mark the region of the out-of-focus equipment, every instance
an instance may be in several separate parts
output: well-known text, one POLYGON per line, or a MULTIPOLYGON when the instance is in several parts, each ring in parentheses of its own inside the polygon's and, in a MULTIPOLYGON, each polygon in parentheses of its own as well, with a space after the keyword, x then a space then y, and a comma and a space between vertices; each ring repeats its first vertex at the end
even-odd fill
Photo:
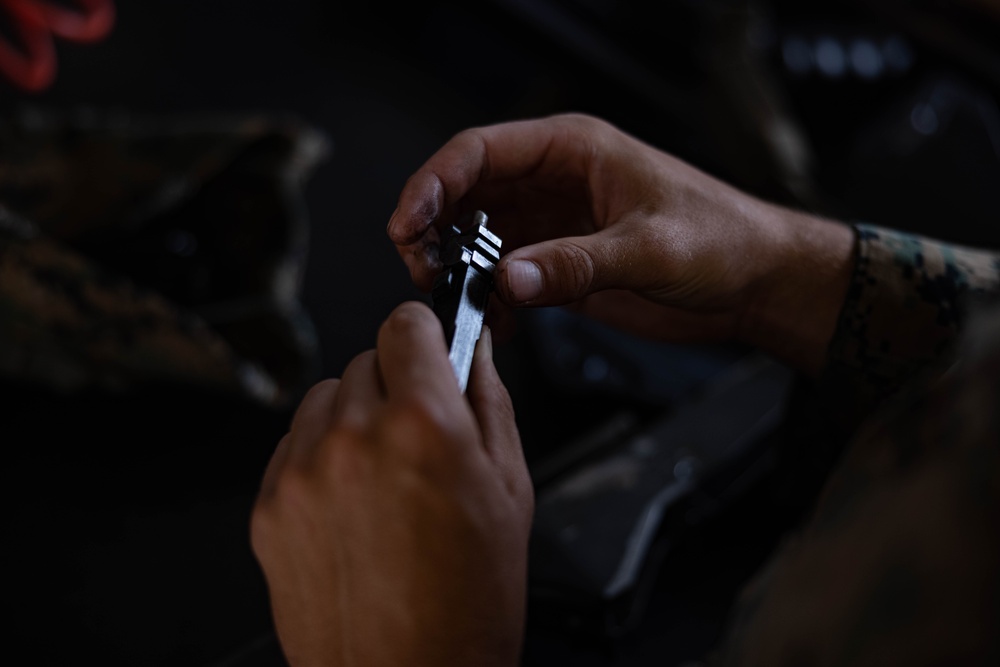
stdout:
POLYGON ((471 228, 464 232, 458 227, 453 227, 441 242, 440 256, 445 268, 435 281, 432 294, 434 311, 442 321, 449 350, 449 357, 461 390, 465 391, 476 344, 481 334, 486 307, 493 284, 493 274, 502 242, 499 238, 487 229, 487 215, 478 210, 473 217, 471 228))
POLYGON ((0 118, 0 321, 0 381, 42 387, 68 395, 115 394, 154 388, 182 393, 202 390, 280 408, 293 404, 319 377, 318 341, 298 293, 309 242, 301 184, 326 154, 326 136, 302 122, 259 115, 196 116, 165 118, 108 114, 87 110, 81 113, 28 111, 0 118))
POLYGON ((598 393, 612 406, 617 396, 625 399, 577 436, 543 452, 535 441, 529 465, 537 492, 529 564, 531 617, 534 631, 565 632, 579 640, 598 641, 622 638, 642 621, 665 562, 697 532, 708 526, 771 472, 773 437, 784 418, 793 380, 792 371, 754 351, 646 342, 558 308, 532 311, 526 322, 535 330, 534 345, 544 382, 576 396, 580 411, 597 412, 587 394, 598 393))
POLYGON ((54 37, 78 43, 91 43, 103 40, 110 32, 115 22, 115 10, 112 0, 74 0, 78 9, 71 9, 64 4, 43 0, 0 0, 0 8, 4 9, 12 30, 20 41, 19 47, 0 37, 0 74, 16 86, 28 92, 40 92, 49 87, 54 80, 57 68, 54 37))

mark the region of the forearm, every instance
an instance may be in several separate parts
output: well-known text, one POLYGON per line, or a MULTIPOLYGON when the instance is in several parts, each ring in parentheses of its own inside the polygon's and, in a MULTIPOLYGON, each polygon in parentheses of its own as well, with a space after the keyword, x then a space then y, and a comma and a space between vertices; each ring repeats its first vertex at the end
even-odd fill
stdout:
POLYGON ((767 260, 773 265, 758 288, 741 326, 741 338, 819 381, 843 412, 856 422, 885 398, 945 358, 964 323, 969 306, 977 299, 987 299, 1000 293, 1000 258, 991 252, 960 247, 888 229, 861 225, 854 227, 776 208, 768 213, 773 218, 766 221, 775 251, 767 260))

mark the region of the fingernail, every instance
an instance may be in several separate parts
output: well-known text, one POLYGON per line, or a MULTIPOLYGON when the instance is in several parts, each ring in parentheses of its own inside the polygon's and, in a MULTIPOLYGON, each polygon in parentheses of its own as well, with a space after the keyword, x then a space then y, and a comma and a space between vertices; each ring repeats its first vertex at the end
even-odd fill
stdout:
POLYGON ((533 262, 526 260, 515 260, 509 262, 506 269, 508 289, 515 303, 526 303, 536 299, 543 291, 543 278, 540 268, 533 262))

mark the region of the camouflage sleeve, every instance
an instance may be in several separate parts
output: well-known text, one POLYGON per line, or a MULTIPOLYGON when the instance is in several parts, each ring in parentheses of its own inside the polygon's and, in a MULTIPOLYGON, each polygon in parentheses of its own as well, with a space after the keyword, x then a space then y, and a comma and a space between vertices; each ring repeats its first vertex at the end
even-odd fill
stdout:
POLYGON ((821 380, 822 392, 839 415, 839 422, 854 427, 887 397, 925 373, 938 369, 951 350, 969 311, 977 302, 992 299, 1000 290, 1000 254, 956 246, 894 230, 866 225, 856 225, 856 261, 851 283, 827 357, 827 365, 821 380))
POLYGON ((713 667, 793 667, 799 665, 858 666, 1000 665, 1000 447, 1000 308, 973 309, 948 372, 923 385, 918 383, 903 389, 863 426, 834 471, 807 526, 786 541, 737 601, 723 642, 707 661, 713 667))
POLYGON ((723 640, 705 662, 713 667, 821 665, 1000 665, 1000 532, 1000 355, 1000 260, 990 252, 961 248, 891 230, 858 225, 855 271, 828 356, 823 388, 838 410, 853 409, 852 438, 828 479, 810 520, 782 544, 737 598, 723 640))

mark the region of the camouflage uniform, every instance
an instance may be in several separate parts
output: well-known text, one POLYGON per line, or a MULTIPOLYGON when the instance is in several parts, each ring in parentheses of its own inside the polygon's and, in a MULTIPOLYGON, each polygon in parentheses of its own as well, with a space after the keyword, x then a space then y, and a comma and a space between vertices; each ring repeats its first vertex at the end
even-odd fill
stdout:
POLYGON ((60 391, 111 390, 170 384, 241 396, 269 406, 287 406, 312 381, 318 368, 318 348, 310 321, 299 302, 298 293, 307 247, 307 226, 301 194, 302 182, 325 151, 325 138, 291 119, 250 117, 186 120, 138 119, 125 114, 99 114, 83 111, 68 115, 32 111, 0 120, 0 379, 27 382, 60 391))
POLYGON ((820 385, 830 407, 847 426, 860 425, 824 488, 815 511, 804 528, 785 542, 740 596, 724 641, 708 661, 716 666, 893 665, 1000 665, 1000 309, 992 305, 1000 291, 1000 256, 870 226, 858 226, 855 271, 820 385))

